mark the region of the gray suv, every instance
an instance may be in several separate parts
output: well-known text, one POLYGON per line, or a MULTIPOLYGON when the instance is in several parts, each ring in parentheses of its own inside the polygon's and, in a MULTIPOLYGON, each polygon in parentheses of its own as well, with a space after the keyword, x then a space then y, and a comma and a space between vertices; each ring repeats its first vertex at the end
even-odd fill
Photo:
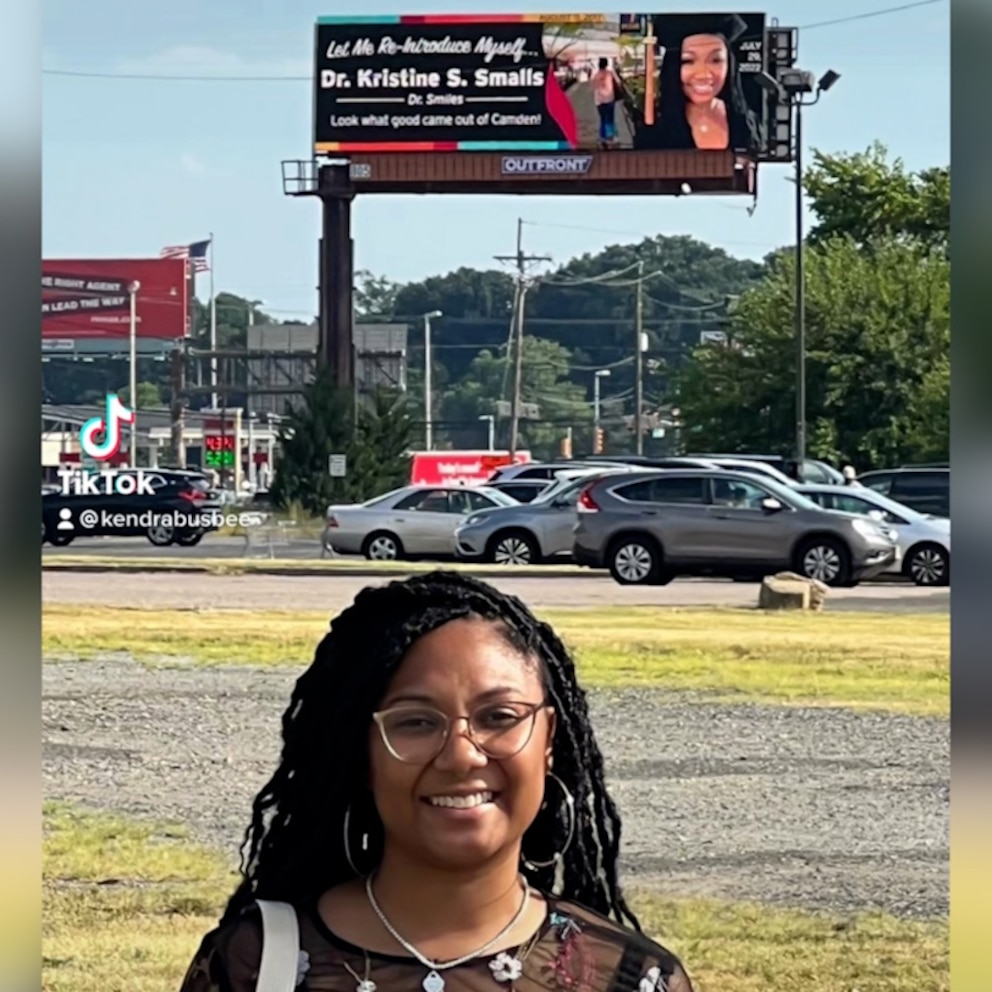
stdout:
POLYGON ((727 471, 685 470, 609 477, 590 483, 579 497, 573 547, 575 563, 596 569, 608 569, 617 583, 665 585, 678 575, 748 578, 791 570, 833 586, 850 586, 884 572, 896 559, 897 551, 891 530, 869 518, 826 511, 790 487, 743 473, 727 471))

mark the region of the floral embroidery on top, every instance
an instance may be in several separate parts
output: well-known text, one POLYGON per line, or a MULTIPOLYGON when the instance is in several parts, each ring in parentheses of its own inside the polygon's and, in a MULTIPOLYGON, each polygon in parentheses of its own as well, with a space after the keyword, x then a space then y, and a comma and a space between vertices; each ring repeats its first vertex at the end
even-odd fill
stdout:
POLYGON ((522 973, 522 965, 521 961, 505 952, 501 952, 490 962, 489 966, 495 978, 502 982, 512 982, 518 980, 522 973))
POLYGON ((639 992, 668 992, 668 987, 659 967, 655 966, 648 970, 639 983, 639 992))
POLYGON ((296 981, 296 987, 301 986, 310 967, 310 961, 308 952, 304 950, 300 950, 298 958, 296 981))
POLYGON ((551 971, 559 987, 572 992, 579 992, 588 986, 591 975, 591 963, 587 961, 579 940, 582 929, 578 922, 570 916, 554 911, 550 917, 550 922, 559 940, 559 949, 551 964, 551 971))

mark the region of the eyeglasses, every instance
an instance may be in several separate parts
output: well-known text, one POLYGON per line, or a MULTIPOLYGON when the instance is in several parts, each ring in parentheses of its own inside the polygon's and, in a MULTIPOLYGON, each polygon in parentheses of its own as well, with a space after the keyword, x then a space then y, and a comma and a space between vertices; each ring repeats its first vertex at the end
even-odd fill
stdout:
POLYGON ((480 706, 468 716, 451 717, 430 706, 402 705, 373 713, 373 719, 378 726, 384 744, 392 756, 404 763, 427 764, 443 751, 454 724, 466 720, 468 736, 477 750, 492 759, 506 759, 520 752, 531 739, 538 711, 549 708, 546 703, 497 702, 480 706))

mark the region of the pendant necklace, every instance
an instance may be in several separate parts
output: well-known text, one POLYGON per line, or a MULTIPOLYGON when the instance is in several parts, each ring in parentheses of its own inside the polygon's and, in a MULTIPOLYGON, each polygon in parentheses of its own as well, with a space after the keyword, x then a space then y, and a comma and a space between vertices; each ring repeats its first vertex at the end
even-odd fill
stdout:
MULTIPOLYGON (((529 886, 522 873, 519 878, 523 893, 521 904, 511 920, 491 939, 468 954, 449 961, 435 961, 428 958, 398 933, 385 915, 374 895, 371 875, 367 877, 365 887, 367 897, 372 908, 382 925, 393 938, 401 946, 429 971, 422 983, 423 992, 443 992, 446 985, 440 972, 466 963, 482 955, 501 940, 519 923, 527 909, 529 893, 529 886)), ((519 959, 503 952, 490 966, 495 978, 500 981, 512 981, 519 977, 522 967, 519 959)), ((360 992, 370 992, 365 988, 360 992)))
POLYGON ((356 981, 356 992, 376 992, 377 988, 376 983, 370 979, 371 965, 367 951, 365 957, 365 974, 364 978, 360 978, 351 966, 347 962, 343 962, 343 966, 356 981))

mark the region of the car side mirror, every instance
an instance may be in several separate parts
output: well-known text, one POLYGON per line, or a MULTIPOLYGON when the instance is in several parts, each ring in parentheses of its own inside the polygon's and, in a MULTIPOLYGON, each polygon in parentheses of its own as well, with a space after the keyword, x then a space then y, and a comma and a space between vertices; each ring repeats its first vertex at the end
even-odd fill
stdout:
POLYGON ((777 499, 773 497, 767 497, 762 499, 760 504, 763 511, 767 513, 775 513, 781 511, 783 508, 783 504, 777 499))
POLYGON ((868 514, 869 517, 879 522, 884 522, 886 519, 886 514, 880 510, 875 509, 869 511, 868 514))

